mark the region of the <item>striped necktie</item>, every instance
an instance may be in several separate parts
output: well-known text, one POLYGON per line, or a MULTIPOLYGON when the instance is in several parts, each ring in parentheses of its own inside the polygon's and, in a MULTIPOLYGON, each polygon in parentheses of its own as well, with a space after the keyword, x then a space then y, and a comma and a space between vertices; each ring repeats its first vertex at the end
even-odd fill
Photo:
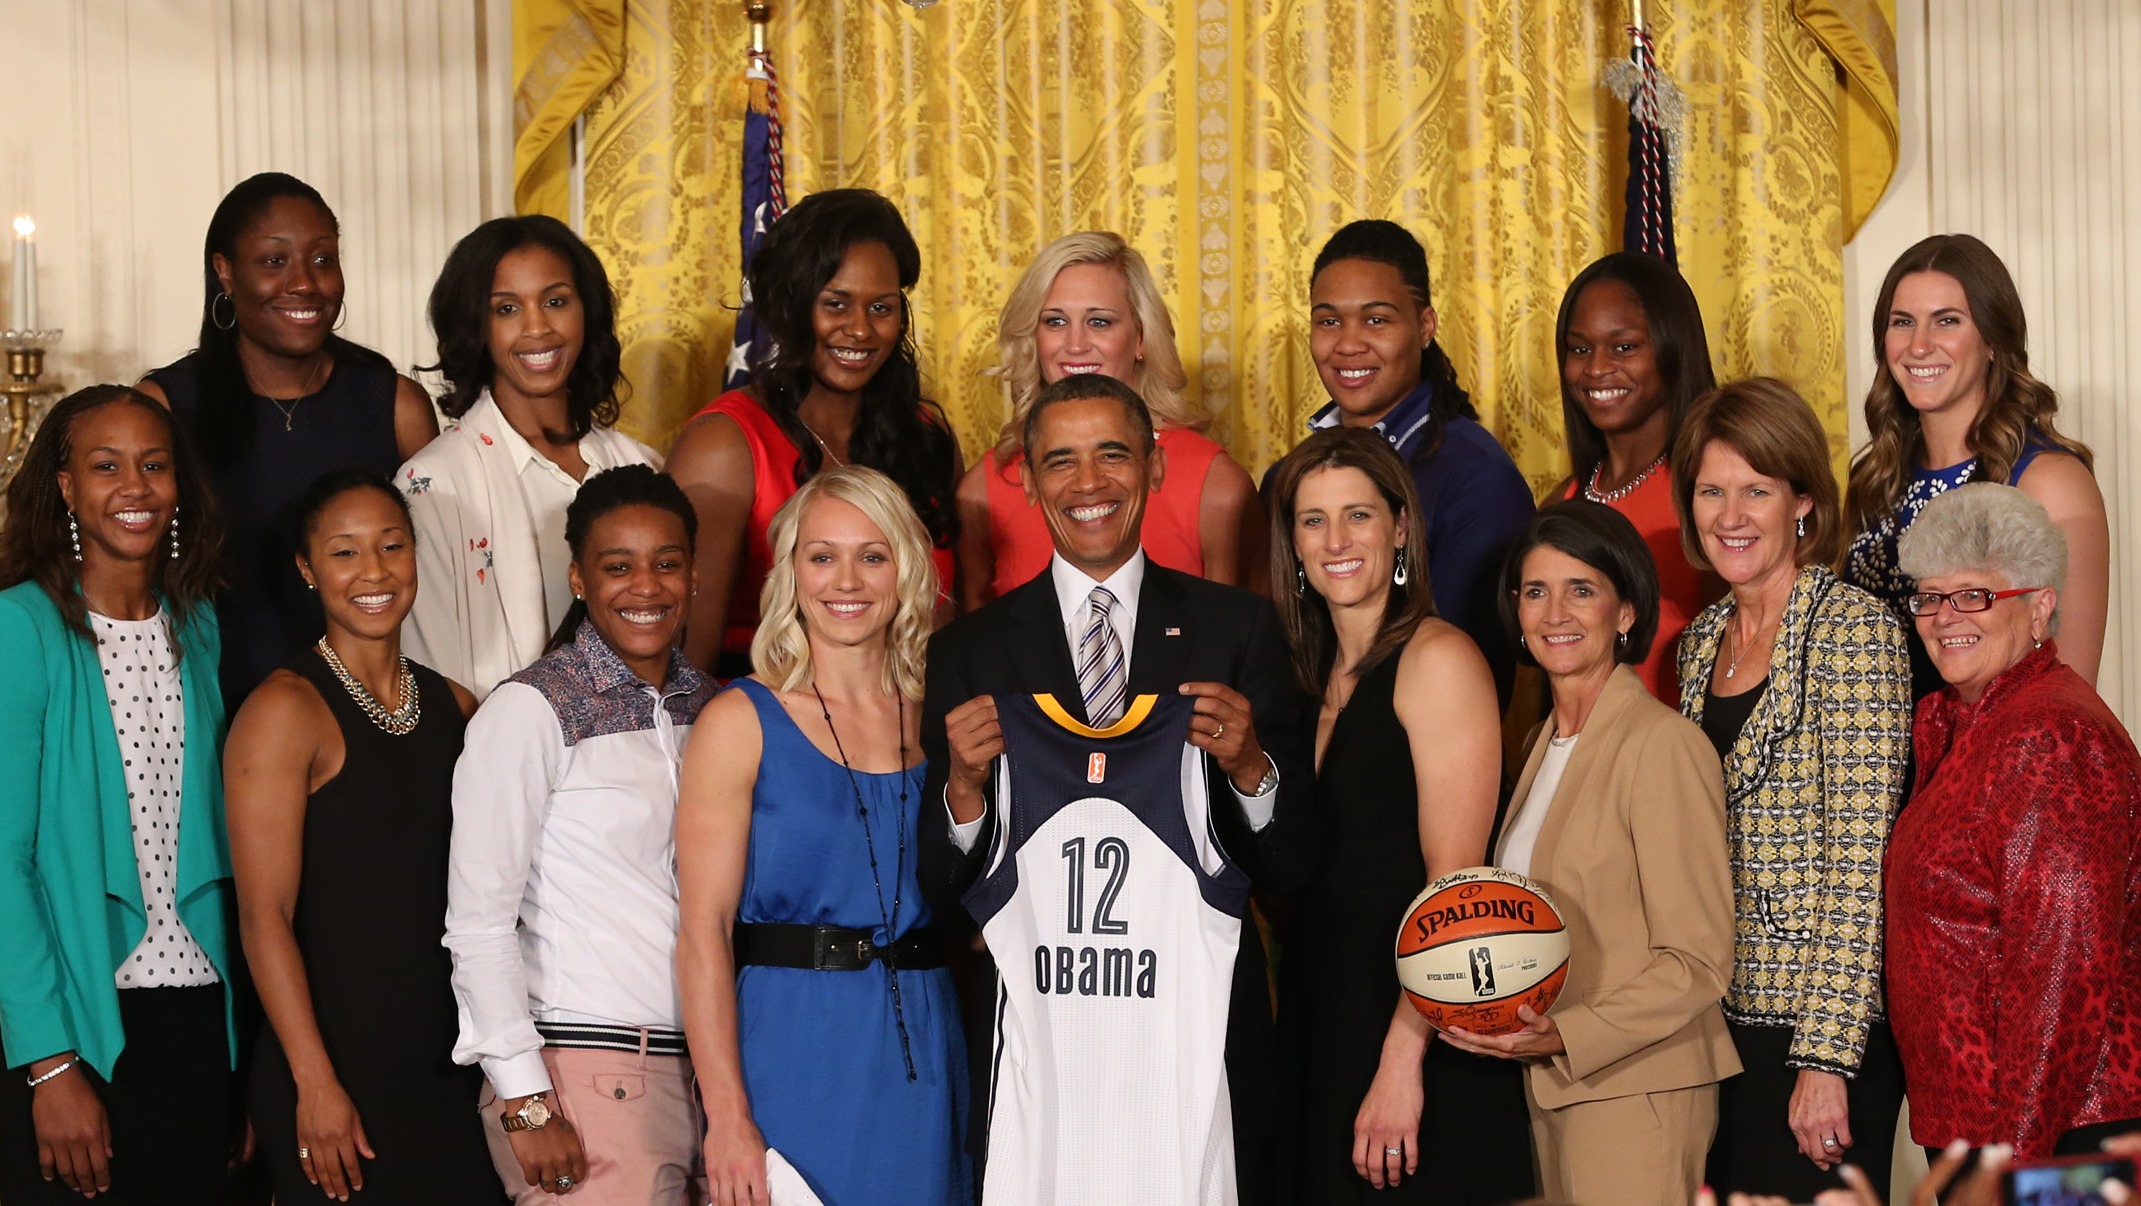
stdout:
POLYGON ((1124 714, 1127 698, 1126 660, 1121 641, 1109 617, 1118 600, 1105 587, 1094 587, 1088 598, 1090 619, 1079 642, 1078 657, 1078 675, 1088 724, 1103 728, 1110 726, 1124 714))

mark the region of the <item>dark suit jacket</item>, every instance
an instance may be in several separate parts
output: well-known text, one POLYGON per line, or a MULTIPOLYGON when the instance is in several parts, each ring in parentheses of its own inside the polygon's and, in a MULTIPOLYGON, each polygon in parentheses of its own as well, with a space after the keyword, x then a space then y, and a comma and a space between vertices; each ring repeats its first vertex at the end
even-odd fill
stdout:
MULTIPOLYGON (((1226 683, 1249 699, 1257 736, 1281 774, 1273 819, 1261 832, 1251 833, 1225 774, 1207 758, 1216 830, 1225 849, 1260 888, 1285 892, 1303 883, 1313 865, 1313 714, 1291 675, 1288 649, 1272 606, 1251 593, 1160 567, 1148 560, 1137 606, 1128 684, 1131 695, 1169 693, 1186 681, 1226 683)), ((943 794, 949 770, 946 713, 980 694, 1051 693, 1072 712, 1082 715, 1082 697, 1051 574, 1046 572, 941 630, 931 642, 921 737, 928 762, 918 866, 924 889, 940 916, 978 874, 988 851, 986 838, 963 857, 951 840, 943 794)), ((1265 951, 1253 921, 1243 927, 1228 1020, 1227 1057, 1242 1202, 1268 1201, 1278 1126, 1276 1057, 1265 951)))

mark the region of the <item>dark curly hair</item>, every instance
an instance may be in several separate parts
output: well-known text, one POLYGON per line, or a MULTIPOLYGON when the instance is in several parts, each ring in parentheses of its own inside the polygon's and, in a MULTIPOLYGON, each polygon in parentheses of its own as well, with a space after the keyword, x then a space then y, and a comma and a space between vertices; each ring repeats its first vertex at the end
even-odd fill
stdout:
MULTIPOLYGON (((651 506, 675 514, 684 525, 686 556, 696 547, 698 516, 688 497, 673 478, 644 464, 629 464, 587 476, 566 512, 565 539, 575 563, 582 560, 593 524, 614 511, 633 505, 651 506)), ((545 654, 572 642, 588 613, 584 600, 575 599, 547 644, 545 654)))
MULTIPOLYGON (((1379 219, 1364 219, 1347 224, 1331 236, 1313 261, 1311 281, 1331 265, 1348 259, 1386 264, 1397 271, 1419 307, 1431 306, 1429 267, 1424 248, 1412 234, 1397 223, 1379 219)), ((1439 448, 1444 427, 1451 418, 1478 419, 1478 413, 1458 379, 1456 370, 1437 340, 1431 340, 1421 351, 1421 378, 1433 386, 1428 428, 1411 456, 1415 463, 1433 455, 1439 448)))
POLYGON ((489 351, 491 295, 499 262, 515 251, 538 246, 553 252, 569 265, 584 315, 583 341, 567 383, 568 431, 543 433, 555 443, 576 442, 596 426, 614 426, 630 387, 621 374, 622 345, 615 328, 615 294, 603 265, 592 249, 559 220, 545 215, 494 218, 478 226, 453 247, 428 300, 429 319, 438 344, 438 362, 419 370, 441 372, 450 387, 438 404, 447 415, 458 418, 473 406, 496 372, 489 351))
POLYGON ((172 620, 173 650, 182 657, 177 631, 209 604, 217 583, 223 536, 217 504, 186 432, 159 401, 127 385, 105 384, 85 388, 55 403, 38 429, 6 491, 7 523, 0 531, 0 589, 34 581, 59 610, 66 625, 86 640, 93 640, 80 584, 80 567, 69 536, 69 509, 57 479, 73 455, 73 427, 85 415, 109 404, 135 405, 151 413, 168 431, 181 527, 178 557, 153 557, 153 584, 172 620))
MULTIPOLYGON (((298 178, 277 171, 253 175, 229 190, 213 212, 204 240, 202 316, 196 346, 199 408, 197 434, 210 467, 222 474, 246 458, 253 448, 255 432, 248 400, 257 394, 247 378, 237 352, 241 330, 235 322, 226 330, 215 323, 215 303, 225 294, 214 262, 219 255, 232 264, 237 260, 237 240, 263 218, 275 200, 294 197, 316 205, 331 227, 339 233, 339 220, 319 192, 298 178)), ((382 354, 329 333, 324 348, 338 367, 344 362, 392 367, 382 354)))
POLYGON ((867 189, 837 189, 813 194, 797 204, 769 228, 747 272, 753 311, 767 333, 753 367, 762 404, 798 449, 797 484, 807 480, 823 466, 823 452, 797 412, 812 387, 817 338, 814 316, 818 295, 856 244, 878 243, 892 253, 902 291, 900 337, 890 356, 864 388, 848 460, 885 472, 906 494, 938 547, 950 547, 959 530, 954 509, 956 444, 948 421, 936 403, 924 397, 905 293, 919 280, 920 251, 897 209, 884 197, 867 189))

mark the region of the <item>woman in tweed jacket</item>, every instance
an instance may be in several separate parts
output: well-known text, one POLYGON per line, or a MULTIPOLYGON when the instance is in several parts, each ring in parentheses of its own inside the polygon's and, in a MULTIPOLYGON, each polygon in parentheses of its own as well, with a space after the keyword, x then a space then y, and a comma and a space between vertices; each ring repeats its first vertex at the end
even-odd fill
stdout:
POLYGON ((1724 1007, 1746 1073, 1724 1084, 1708 1179, 1714 1187, 1807 1199, 1840 1183, 1833 1170, 1848 1157, 1885 1184, 1901 1096, 1901 1073, 1882 1012, 1882 859, 1904 782, 1912 699, 1904 633, 1876 598, 1839 580, 1831 568, 1841 550, 1841 520, 1826 436, 1808 405, 1782 382, 1759 378, 1720 388, 1699 400, 1683 424, 1673 452, 1672 476, 1685 550, 1692 564, 1716 571, 1731 592, 1699 615, 1681 638, 1678 661, 1683 713, 1703 727, 1724 765, 1736 915, 1735 964, 1724 1007))

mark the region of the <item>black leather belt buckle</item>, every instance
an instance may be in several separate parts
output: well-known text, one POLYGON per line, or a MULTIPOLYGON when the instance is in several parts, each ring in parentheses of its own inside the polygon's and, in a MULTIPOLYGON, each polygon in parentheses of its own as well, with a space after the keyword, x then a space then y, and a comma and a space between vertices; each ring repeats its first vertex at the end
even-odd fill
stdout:
POLYGON ((815 970, 835 970, 850 971, 864 969, 875 955, 876 948, 867 934, 839 927, 813 926, 813 954, 812 965, 815 970))

